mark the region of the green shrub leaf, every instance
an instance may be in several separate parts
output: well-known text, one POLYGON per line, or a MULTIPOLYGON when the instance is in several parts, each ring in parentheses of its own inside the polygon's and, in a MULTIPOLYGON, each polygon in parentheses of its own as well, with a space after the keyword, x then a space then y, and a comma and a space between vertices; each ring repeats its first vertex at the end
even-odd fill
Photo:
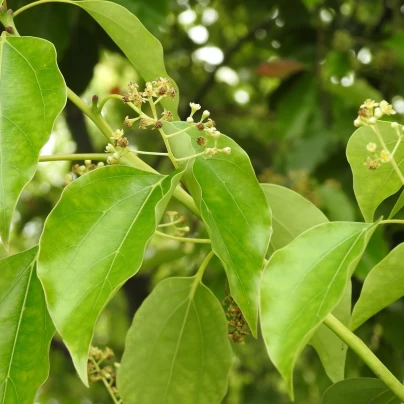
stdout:
POLYGON ((355 378, 341 381, 328 388, 324 394, 322 404, 400 404, 400 400, 394 396, 394 395, 381 380, 373 378, 355 378))
MULTIPOLYGON (((382 163, 377 169, 372 170, 364 165, 368 157, 374 160, 375 154, 367 151, 366 145, 371 142, 376 144, 378 154, 383 149, 376 135, 372 129, 368 127, 361 127, 352 134, 347 146, 347 157, 353 173, 354 186, 354 190, 357 201, 366 222, 372 222, 377 208, 385 199, 394 194, 400 189, 403 184, 394 169, 391 163, 382 163)), ((389 122, 382 122, 378 121, 377 125, 384 142, 389 150, 392 151, 397 142, 397 135, 389 122)), ((394 157, 399 167, 403 170, 404 166, 404 148, 399 147, 396 152, 394 157)))
MULTIPOLYGON (((138 18, 121 5, 111 2, 103 0, 86 0, 73 3, 89 13, 100 25, 118 46, 134 66, 145 81, 152 81, 159 77, 168 77, 164 64, 162 44, 142 25, 138 18)), ((177 112, 179 96, 172 100, 166 99, 161 100, 162 105, 176 116, 177 112)), ((176 84, 171 80, 173 85, 177 88, 176 84)))
POLYGON ((49 370, 49 363, 48 354, 50 342, 54 333, 54 328, 48 313, 42 287, 37 277, 35 267, 35 261, 38 248, 36 247, 4 259, 0 261, 0 353, 0 404, 33 403, 37 390, 47 378, 49 370))
POLYGON ((210 290, 194 278, 170 278, 159 283, 137 312, 132 325, 127 335, 125 350, 118 376, 118 388, 125 404, 183 403, 204 404, 220 404, 227 390, 227 378, 231 366, 232 354, 228 337, 227 323, 222 306, 210 290))
POLYGON ((38 264, 38 274, 44 286, 50 313, 57 329, 71 353, 75 366, 83 382, 87 385, 87 358, 95 324, 101 311, 126 280, 137 272, 142 262, 146 245, 152 236, 176 185, 182 174, 180 170, 169 176, 163 176, 124 166, 107 166, 93 171, 81 177, 66 187, 59 202, 46 220, 45 227, 40 242, 40 252, 38 264))
POLYGON ((395 301, 404 296, 404 278, 403 274, 404 244, 400 244, 395 248, 378 264, 372 269, 366 278, 362 289, 360 297, 355 306, 352 315, 351 328, 356 329, 362 324, 375 314, 395 301))
POLYGON ((0 235, 4 244, 8 245, 11 218, 21 191, 32 178, 35 172, 40 151, 49 138, 56 118, 62 110, 66 101, 66 89, 63 78, 56 63, 56 52, 54 46, 49 42, 43 39, 28 37, 6 37, 4 32, 0 39, 0 107, 1 111, 0 120, 0 235))
MULTIPOLYGON (((270 253, 272 253, 288 244, 305 231, 319 224, 328 222, 326 216, 314 205, 309 201, 297 193, 287 188, 272 184, 261 184, 270 207, 272 211, 273 231, 270 244, 270 253)), ((347 349, 346 344, 337 336, 324 325, 321 324, 309 342, 317 352, 327 374, 334 383, 344 378, 344 372, 347 349)), ((351 298, 351 284, 349 281, 343 298, 333 311, 333 315, 346 325, 348 325, 350 320, 351 298)))
MULTIPOLYGON (((243 313, 249 325, 253 335, 256 336, 259 298, 259 285, 264 260, 272 231, 270 210, 264 194, 258 183, 247 154, 231 139, 223 135, 219 139, 218 148, 231 147, 231 155, 219 154, 213 157, 201 156, 191 161, 184 176, 184 180, 202 214, 202 217, 210 235, 213 250, 223 263, 229 282, 231 294, 243 313)), ((189 136, 185 133, 172 138, 171 143, 175 156, 180 158, 202 152, 205 147, 197 145, 196 140, 202 133, 196 129, 189 129, 189 136)), ((189 125, 185 123, 165 124, 164 129, 167 134, 175 132, 189 125)))
POLYGON ((299 355, 323 320, 335 307, 341 299, 351 275, 364 250, 375 225, 361 223, 339 222, 321 224, 305 232, 285 247, 272 255, 264 271, 261 284, 261 323, 264 340, 271 359, 284 378, 293 398, 293 368, 299 355))

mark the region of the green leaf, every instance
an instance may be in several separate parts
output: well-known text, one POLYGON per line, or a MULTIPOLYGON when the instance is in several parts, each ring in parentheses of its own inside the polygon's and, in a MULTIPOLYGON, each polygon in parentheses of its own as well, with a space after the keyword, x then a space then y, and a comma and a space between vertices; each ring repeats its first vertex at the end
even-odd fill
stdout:
MULTIPOLYGON (((159 77, 169 77, 165 69, 162 45, 144 26, 135 15, 131 13, 125 8, 118 4, 103 0, 86 0, 72 3, 88 12, 100 25, 118 46, 134 66, 145 81, 152 81, 159 77)), ((177 116, 178 103, 179 97, 177 96, 174 100, 165 99, 161 102, 163 106, 177 116)), ((172 83, 178 90, 178 88, 171 78, 172 83)))
MULTIPOLYGON (((271 225, 271 213, 264 194, 258 183, 247 154, 229 137, 222 135, 218 141, 218 148, 231 147, 231 155, 220 154, 210 157, 204 155, 190 161, 187 170, 184 175, 184 180, 199 209, 210 236, 213 250, 223 263, 229 282, 231 294, 241 310, 254 336, 256 336, 259 298, 259 285, 264 259, 267 251, 272 230, 271 225)), ((188 134, 184 133, 173 137, 170 141, 175 157, 181 158, 202 152, 205 146, 198 146, 196 140, 202 133, 196 129, 189 129, 188 134)), ((190 125, 186 123, 177 122, 164 124, 164 129, 167 134, 173 133, 190 125)), ((207 142, 208 147, 213 147, 213 139, 207 142)))
POLYGON ((404 206, 404 190, 400 195, 395 204, 389 216, 389 219, 393 218, 404 206))
POLYGON ((232 360, 232 353, 228 337, 227 323, 222 306, 210 290, 194 278, 170 278, 159 283, 137 312, 132 325, 127 335, 125 350, 118 374, 118 388, 125 404, 185 403, 202 404, 210 404, 221 403, 227 389, 227 380, 232 360))
POLYGON ((32 403, 38 389, 48 377, 49 367, 48 353, 50 342, 54 333, 54 328, 48 313, 42 287, 37 277, 35 267, 35 261, 38 248, 36 247, 4 259, 0 261, 0 353, 0 404, 32 403))
MULTIPOLYGON (((261 184, 272 212, 273 230, 273 234, 271 238, 270 251, 271 253, 287 245, 303 232, 319 224, 328 222, 328 220, 320 210, 309 201, 297 193, 287 188, 271 184, 261 184)), ((320 326, 313 336, 309 343, 317 352, 327 374, 334 382, 343 379, 347 349, 347 346, 333 333, 324 324, 320 326)), ((343 297, 340 302, 333 311, 334 315, 347 326, 350 320, 351 298, 351 283, 349 282, 343 297)))
POLYGON ((66 100, 66 90, 63 78, 56 63, 56 54, 54 46, 46 40, 29 37, 6 37, 4 32, 0 39, 0 192, 0 235, 4 244, 8 245, 11 218, 21 191, 32 178, 35 172, 41 148, 48 140, 56 118, 64 107, 66 100))
MULTIPOLYGON (((376 135, 372 129, 368 127, 361 127, 352 134, 347 146, 347 155, 353 174, 355 196, 366 222, 372 222, 376 209, 385 199, 394 194, 401 188, 402 184, 391 163, 383 163, 376 170, 371 170, 364 165, 368 157, 375 159, 375 153, 371 153, 367 151, 366 146, 370 141, 377 144, 377 154, 383 149, 376 135)), ((390 123, 378 121, 377 125, 388 150, 392 151, 397 142, 397 135, 390 123)), ((404 148, 399 147, 396 152, 394 158, 402 171, 404 167, 404 148)))
POLYGON ((316 206, 299 194, 287 188, 278 185, 270 184, 261 184, 272 213, 273 232, 270 243, 269 252, 271 253, 287 245, 303 232, 319 224, 328 222, 327 218, 316 206))
POLYGON ((372 269, 365 280, 360 297, 355 306, 353 312, 351 324, 352 330, 357 328, 375 314, 395 301, 404 296, 404 281, 402 264, 404 259, 404 244, 400 244, 395 248, 378 264, 372 269))
POLYGON ((373 378, 355 378, 341 381, 328 388, 324 394, 322 401, 322 404, 400 404, 400 400, 393 394, 381 380, 373 378))
POLYGON ((81 177, 65 188, 60 200, 47 219, 40 242, 40 252, 38 264, 38 274, 44 286, 50 313, 57 330, 61 335, 72 356, 76 368, 83 382, 87 384, 87 364, 88 352, 97 318, 104 307, 126 280, 137 272, 142 262, 146 245, 152 236, 176 185, 181 177, 182 171, 166 176, 141 171, 132 167, 120 166, 107 166, 93 171, 81 177))
MULTIPOLYGON (((342 340, 327 327, 325 325, 321 324, 314 334, 309 343, 317 352, 327 374, 334 383, 344 379, 346 357, 348 347, 342 340)), ((352 286, 350 280, 347 284, 341 300, 333 310, 332 313, 335 317, 345 325, 348 326, 350 321, 351 315, 352 286)))
POLYGON ((271 359, 284 378, 293 398, 293 368, 299 355, 325 317, 333 310, 340 300, 352 273, 364 250, 375 225, 361 223, 339 222, 321 224, 305 232, 285 247, 272 255, 264 271, 261 284, 261 324, 264 340, 271 359))

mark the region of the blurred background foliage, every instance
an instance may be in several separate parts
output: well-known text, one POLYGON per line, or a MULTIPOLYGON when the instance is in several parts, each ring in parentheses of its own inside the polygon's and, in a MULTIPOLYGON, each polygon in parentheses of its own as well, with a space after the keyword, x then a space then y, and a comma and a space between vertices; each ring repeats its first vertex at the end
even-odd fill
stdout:
MULTIPOLYGON (((180 88, 180 116, 187 117, 190 101, 199 103, 210 112, 219 130, 235 139, 248 153, 260 181, 284 185, 298 192, 320 207, 331 220, 363 220, 354 199, 351 174, 345 155, 346 142, 354 129, 352 124, 360 104, 367 98, 391 100, 398 113, 395 117, 402 125, 404 114, 404 0, 398 0, 197 0, 114 0, 131 10, 163 44, 167 69, 180 88)), ((143 84, 137 73, 99 26, 82 11, 65 4, 47 4, 28 10, 15 19, 20 34, 42 37, 52 41, 57 48, 59 64, 68 86, 90 103, 93 94, 103 97, 111 93, 123 93, 129 80, 143 84)), ((109 345, 115 352, 118 363, 123 350, 125 335, 135 311, 157 282, 169 276, 193 274, 204 253, 203 246, 180 245, 173 241, 155 237, 147 251, 146 258, 140 273, 130 280, 111 302, 100 318, 93 343, 102 348, 109 345)), ((246 336, 245 345, 233 344, 235 358, 225 404, 290 403, 283 382, 267 358, 262 341, 246 336)), ((18 252, 37 243, 46 217, 58 199, 71 166, 67 163, 41 163, 35 178, 24 190, 14 218, 11 252, 18 252)), ((78 380, 67 351, 57 336, 52 344, 50 378, 39 392, 36 402, 41 404, 110 403, 103 385, 96 384, 87 389, 78 380)), ((358 333, 397 376, 403 378, 404 305, 401 299, 360 328, 358 333)), ((106 145, 97 130, 69 101, 63 115, 58 119, 51 138, 41 154, 83 152, 101 152, 106 145)), ((300 404, 319 403, 322 393, 331 383, 325 374, 315 352, 308 346, 298 362, 295 373, 295 401, 300 404)), ((393 225, 375 233, 353 279, 353 300, 357 299, 364 278, 370 269, 403 239, 403 231, 393 225)), ((142 150, 159 150, 164 147, 156 133, 135 128, 125 131, 132 145, 142 150)), ((204 278, 221 301, 225 299, 228 289, 220 263, 215 259, 204 278)), ((104 112, 113 128, 122 128, 122 121, 130 112, 123 103, 110 101, 104 112)), ((372 375, 362 362, 349 352, 346 371, 347 377, 372 375)), ((169 208, 187 215, 193 236, 204 236, 204 228, 180 207, 173 202, 169 208)), ((170 169, 168 162, 161 158, 148 157, 146 161, 164 173, 170 169)), ((10 0, 9 6, 15 10, 28 2, 24 0, 10 0)), ((395 198, 389 198, 384 207, 390 207, 395 198)))

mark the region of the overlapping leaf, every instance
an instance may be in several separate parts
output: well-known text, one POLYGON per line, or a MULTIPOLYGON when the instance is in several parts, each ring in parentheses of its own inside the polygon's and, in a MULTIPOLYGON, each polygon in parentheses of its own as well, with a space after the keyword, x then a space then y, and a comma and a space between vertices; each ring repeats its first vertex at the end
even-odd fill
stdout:
MULTIPOLYGON (((270 207, 272 211, 273 233, 271 240, 269 252, 272 253, 288 244, 305 231, 317 225, 328 221, 324 214, 314 205, 309 201, 297 193, 287 188, 272 184, 261 184, 270 207)), ((347 347, 341 340, 324 325, 320 326, 313 336, 309 343, 316 350, 329 377, 335 382, 343 379, 347 347)), ((351 303, 351 284, 349 283, 343 298, 333 311, 333 314, 342 322, 347 325, 349 324, 351 303)))
POLYGON ((54 46, 49 42, 43 39, 28 37, 6 37, 4 32, 0 39, 0 235, 4 244, 8 244, 11 219, 18 198, 23 188, 32 178, 36 169, 40 150, 47 141, 49 137, 56 118, 63 108, 66 101, 66 90, 63 78, 56 63, 56 54, 54 46))
POLYGON ((305 232, 285 247, 272 255, 264 271, 261 286, 261 321, 263 336, 270 358, 283 376, 290 392, 293 397, 293 368, 299 355, 325 317, 333 310, 340 300, 352 273, 364 250, 375 225, 361 223, 339 222, 321 224, 305 232))
POLYGON ((38 274, 44 286, 51 316, 71 354, 77 370, 83 382, 87 385, 87 357, 96 321, 103 308, 125 281, 137 272, 142 262, 146 244, 152 236, 170 197, 182 174, 181 170, 169 176, 163 176, 124 166, 108 166, 91 172, 76 180, 65 189, 60 200, 47 219, 40 243, 40 253, 38 265, 38 274))
MULTIPOLYGON (((394 169, 391 163, 382 163, 377 169, 372 170, 364 165, 368 157, 375 160, 375 153, 371 153, 366 149, 366 145, 371 142, 377 144, 377 153, 380 153, 383 148, 373 130, 368 127, 361 127, 352 134, 347 146, 347 155, 353 174, 355 196, 366 222, 372 222, 377 208, 385 199, 394 194, 400 189, 403 184, 394 169)), ((382 122, 378 121, 377 126, 388 150, 392 151, 398 140, 396 132, 388 122, 382 122)), ((404 148, 399 147, 396 152, 394 158, 402 171, 404 168, 404 148)))
POLYGON ((351 324, 351 328, 354 330, 375 314, 395 301, 404 296, 404 274, 403 270, 404 254, 404 244, 400 244, 394 249, 378 264, 372 269, 365 280, 360 297, 354 308, 351 324))
MULTIPOLYGON (((271 225, 271 214, 264 194, 257 181, 248 156, 235 142, 223 134, 218 141, 218 148, 231 147, 232 151, 230 155, 219 154, 213 157, 201 156, 189 162, 189 167, 184 175, 184 180, 201 212, 202 217, 210 235, 214 252, 221 260, 225 268, 229 282, 231 293, 244 315, 254 336, 257 328, 259 284, 264 260, 272 230, 271 225)), ((205 150, 195 142, 201 134, 197 129, 192 129, 187 133, 181 134, 173 137, 171 143, 174 153, 177 158, 189 156, 205 150)), ((164 128, 167 133, 172 133, 187 126, 186 122, 185 123, 165 124, 164 128)), ((208 142, 209 147, 214 146, 208 142)))
POLYGON ((341 381, 328 388, 324 394, 322 404, 400 404, 400 401, 381 380, 373 378, 355 378, 341 381))
POLYGON ((227 323, 221 305, 211 291, 194 278, 169 278, 158 285, 144 302, 134 317, 134 321, 127 335, 125 350, 118 376, 118 388, 125 403, 130 404, 180 403, 213 404, 221 402, 227 390, 227 379, 231 364, 232 353, 227 335, 227 323))
POLYGON ((47 379, 49 368, 48 352, 50 342, 54 333, 54 328, 48 313, 42 287, 37 277, 35 267, 35 259, 38 248, 36 247, 24 252, 11 256, 0 261, 0 353, 0 404, 33 403, 38 387, 47 379))

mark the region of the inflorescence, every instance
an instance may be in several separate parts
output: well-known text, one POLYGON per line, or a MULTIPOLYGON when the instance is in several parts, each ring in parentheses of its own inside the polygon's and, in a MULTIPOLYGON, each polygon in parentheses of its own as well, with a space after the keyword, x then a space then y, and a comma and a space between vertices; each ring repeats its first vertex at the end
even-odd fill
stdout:
POLYGON ((360 107, 358 112, 358 116, 354 123, 355 127, 368 126, 373 130, 382 148, 380 152, 378 152, 378 145, 372 141, 366 145, 366 150, 372 154, 368 156, 364 165, 371 170, 375 170, 382 164, 392 162, 395 154, 400 144, 404 139, 404 128, 396 122, 392 122, 391 126, 395 131, 397 135, 397 141, 395 146, 392 151, 389 151, 385 144, 377 126, 377 121, 385 115, 390 116, 395 115, 396 113, 391 104, 384 100, 378 103, 368 98, 360 107))
MULTIPOLYGON (((216 129, 215 123, 210 117, 210 112, 206 110, 202 113, 200 120, 196 121, 194 117, 195 113, 201 109, 200 104, 190 103, 191 112, 186 120, 188 127, 166 135, 163 127, 164 123, 172 121, 174 118, 172 112, 165 109, 158 115, 156 106, 164 99, 174 99, 177 93, 176 89, 171 83, 169 79, 160 77, 151 82, 147 82, 143 91, 139 91, 139 87, 136 83, 130 82, 128 86, 128 91, 122 96, 122 100, 136 112, 138 116, 133 118, 126 116, 123 124, 131 129, 136 121, 141 129, 147 129, 158 130, 163 138, 168 152, 166 155, 172 160, 175 165, 179 162, 191 159, 203 155, 211 157, 220 153, 227 155, 231 153, 231 147, 218 148, 218 140, 222 133, 216 129), (191 128, 195 128, 202 132, 196 140, 197 146, 204 146, 204 151, 185 158, 176 158, 172 153, 169 139, 180 134, 185 133, 191 128), (147 115, 142 109, 144 103, 149 104, 153 116, 147 115)), ((142 154, 159 154, 150 152, 142 152, 129 149, 129 144, 128 140, 124 135, 123 130, 118 129, 111 135, 111 142, 106 147, 106 152, 111 153, 107 160, 108 164, 117 164, 122 156, 128 152, 132 152, 142 154)))

